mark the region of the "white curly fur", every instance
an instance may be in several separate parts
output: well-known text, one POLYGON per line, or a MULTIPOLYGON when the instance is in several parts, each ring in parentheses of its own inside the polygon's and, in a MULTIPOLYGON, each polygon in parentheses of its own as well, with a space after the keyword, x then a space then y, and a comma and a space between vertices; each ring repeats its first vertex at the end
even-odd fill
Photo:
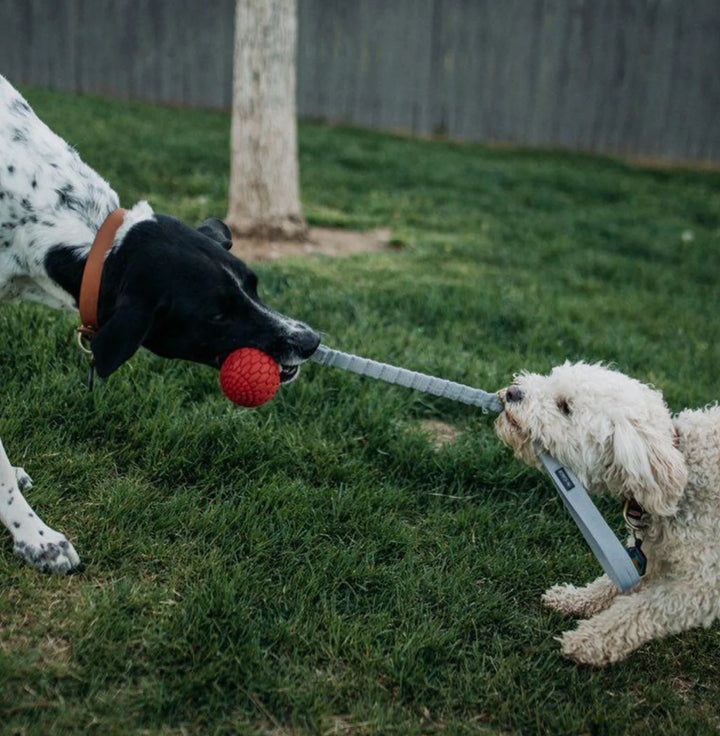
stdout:
POLYGON ((505 408, 496 421, 496 433, 524 462, 541 467, 532 446, 536 441, 579 476, 591 494, 606 491, 622 500, 633 498, 644 508, 643 527, 637 534, 647 558, 647 572, 638 586, 627 594, 620 594, 605 575, 583 588, 563 584, 549 589, 542 598, 544 604, 566 615, 584 618, 575 629, 560 636, 562 652, 576 662, 600 666, 621 660, 645 642, 700 626, 708 627, 720 614, 720 408, 716 405, 700 410, 687 410, 672 418, 660 392, 617 371, 583 362, 558 366, 548 375, 521 373, 512 386, 499 393, 505 408))

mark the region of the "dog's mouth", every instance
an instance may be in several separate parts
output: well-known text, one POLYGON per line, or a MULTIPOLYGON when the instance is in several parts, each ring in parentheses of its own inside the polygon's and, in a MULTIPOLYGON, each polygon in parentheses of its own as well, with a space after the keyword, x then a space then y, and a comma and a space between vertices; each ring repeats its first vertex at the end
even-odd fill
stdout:
MULTIPOLYGON (((300 364, 296 363, 289 365, 282 363, 278 363, 278 367, 280 368, 280 383, 289 383, 297 378, 300 371, 300 364)), ((231 353, 218 355, 209 362, 214 368, 222 368, 222 364, 226 361, 229 354, 231 353)))
MULTIPOLYGON (((286 364, 278 363, 280 382, 282 384, 291 382, 296 379, 300 371, 300 364, 286 364)), ((224 353, 217 356, 208 362, 215 368, 220 369, 230 353, 224 353)))
POLYGON ((522 429, 520 425, 509 410, 506 405, 503 412, 503 415, 508 423, 515 431, 520 432, 522 429))
POLYGON ((288 383, 294 380, 298 376, 300 369, 300 364, 290 365, 286 365, 280 364, 280 383, 288 383))

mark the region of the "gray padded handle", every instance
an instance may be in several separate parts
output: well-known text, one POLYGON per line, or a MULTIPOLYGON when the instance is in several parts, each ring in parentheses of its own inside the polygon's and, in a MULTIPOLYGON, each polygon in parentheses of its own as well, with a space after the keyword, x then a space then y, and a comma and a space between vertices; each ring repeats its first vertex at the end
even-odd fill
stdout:
POLYGON ((605 572, 620 591, 627 591, 635 587, 640 581, 640 576, 625 548, 620 542, 588 495, 582 484, 572 471, 546 452, 539 450, 538 456, 552 479, 565 506, 580 530, 584 538, 605 572))

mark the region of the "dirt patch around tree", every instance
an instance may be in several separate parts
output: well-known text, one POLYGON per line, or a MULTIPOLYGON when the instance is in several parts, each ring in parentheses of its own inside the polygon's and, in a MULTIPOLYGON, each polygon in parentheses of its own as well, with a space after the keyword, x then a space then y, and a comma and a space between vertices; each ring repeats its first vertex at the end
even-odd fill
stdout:
POLYGON ((232 252, 244 260, 254 262, 274 260, 289 256, 322 255, 337 257, 351 256, 358 253, 399 251, 402 245, 392 239, 392 233, 389 227, 365 232, 360 232, 330 228, 310 228, 307 240, 299 241, 270 241, 262 239, 242 238, 234 237, 232 252))

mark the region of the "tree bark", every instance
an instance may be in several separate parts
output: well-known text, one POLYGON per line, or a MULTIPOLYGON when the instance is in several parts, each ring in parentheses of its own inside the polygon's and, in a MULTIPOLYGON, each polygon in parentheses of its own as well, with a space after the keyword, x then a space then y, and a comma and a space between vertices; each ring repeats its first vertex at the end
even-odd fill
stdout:
POLYGON ((303 239, 307 234, 307 227, 300 203, 297 140, 296 85, 297 0, 237 0, 236 4, 233 100, 231 138, 231 175, 227 223, 238 236, 268 239, 303 239))

